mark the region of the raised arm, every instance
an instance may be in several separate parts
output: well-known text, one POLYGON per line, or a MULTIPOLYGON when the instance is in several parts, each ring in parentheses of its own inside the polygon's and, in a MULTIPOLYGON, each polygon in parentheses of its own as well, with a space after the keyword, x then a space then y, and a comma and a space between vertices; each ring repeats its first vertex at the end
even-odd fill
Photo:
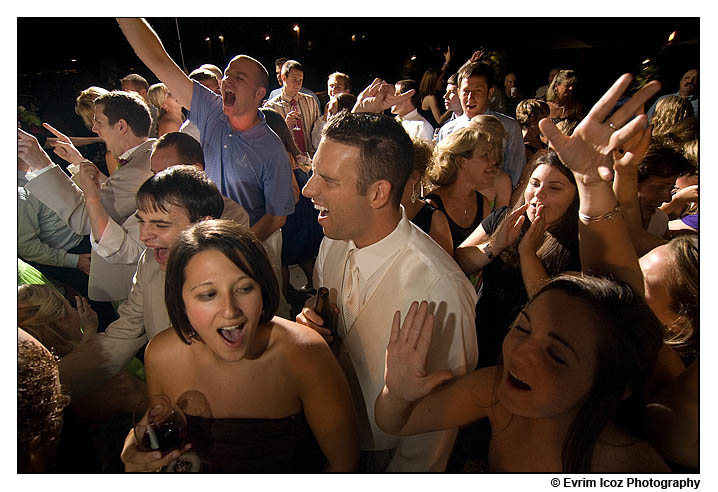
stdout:
POLYGON ((191 109, 193 83, 174 61, 170 57, 165 50, 158 36, 145 20, 140 18, 118 18, 117 20, 122 31, 135 52, 140 59, 155 75, 160 81, 166 85, 174 97, 187 109, 191 109))
POLYGON ((626 153, 624 147, 647 124, 645 115, 635 116, 647 99, 657 92, 659 84, 655 82, 649 83, 609 117, 609 113, 630 84, 632 77, 624 73, 594 106, 570 137, 563 135, 549 119, 544 119, 539 122, 540 129, 549 140, 564 164, 572 170, 576 179, 580 202, 579 215, 579 239, 582 268, 588 274, 610 274, 616 279, 627 282, 636 292, 643 293, 643 280, 636 253, 632 245, 625 222, 617 206, 617 201, 611 186, 612 172, 614 157, 619 158, 626 153))

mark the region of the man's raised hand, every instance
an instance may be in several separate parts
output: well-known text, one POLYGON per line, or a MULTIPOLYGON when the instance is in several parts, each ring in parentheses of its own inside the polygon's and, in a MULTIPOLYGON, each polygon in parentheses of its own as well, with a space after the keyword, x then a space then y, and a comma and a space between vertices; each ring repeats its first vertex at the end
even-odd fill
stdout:
POLYGON ((380 113, 389 108, 408 99, 415 93, 414 88, 398 95, 395 94, 395 87, 381 79, 377 78, 359 94, 357 101, 352 111, 356 113, 363 112, 367 112, 380 113))
POLYGON ((57 137, 57 140, 50 144, 53 147, 55 154, 69 163, 79 165, 79 163, 85 159, 78 150, 72 143, 69 137, 68 137, 47 123, 43 123, 43 127, 45 128, 57 137))

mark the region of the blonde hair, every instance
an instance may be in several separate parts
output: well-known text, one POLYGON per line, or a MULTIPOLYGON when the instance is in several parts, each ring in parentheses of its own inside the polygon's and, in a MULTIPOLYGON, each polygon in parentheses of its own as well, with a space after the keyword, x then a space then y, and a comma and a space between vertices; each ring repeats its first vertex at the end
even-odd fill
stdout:
POLYGON ((427 171, 427 176, 431 184, 437 187, 448 185, 456 181, 458 170, 459 158, 470 159, 478 146, 482 142, 490 146, 490 134, 484 130, 480 129, 476 124, 471 124, 454 132, 440 142, 437 146, 435 150, 433 163, 427 171))
POLYGON ((560 121, 556 125, 557 129, 562 133, 567 136, 571 136, 578 125, 579 121, 575 119, 565 119, 560 121))
POLYGON ((161 108, 166 98, 169 91, 166 85, 162 83, 157 83, 149 87, 147 94, 147 100, 154 106, 159 109, 161 108))
POLYGON ((490 115, 477 115, 471 119, 471 125, 475 125, 480 131, 488 136, 488 141, 494 154, 493 156, 496 161, 497 165, 501 165, 503 161, 503 154, 507 133, 502 123, 497 117, 490 115))
POLYGON ((653 126, 652 135, 657 136, 662 135, 670 131, 675 124, 684 119, 694 116, 694 111, 691 103, 687 99, 680 96, 671 95, 660 99, 656 104, 655 112, 651 122, 653 126))
POLYGON ((82 334, 79 326, 75 327, 66 327, 63 322, 69 314, 65 300, 56 289, 47 285, 20 285, 18 289, 18 326, 26 331, 59 357, 66 355, 79 345, 82 334))
POLYGON ((554 78, 548 87, 545 99, 547 101, 553 102, 557 102, 558 98, 557 91, 557 87, 563 83, 576 84, 577 78, 575 71, 571 70, 560 70, 554 78))
POLYGON ((94 122, 95 100, 99 97, 110 93, 106 89, 95 86, 91 86, 81 92, 76 99, 75 110, 76 114, 82 118, 85 125, 90 131, 92 129, 94 122))

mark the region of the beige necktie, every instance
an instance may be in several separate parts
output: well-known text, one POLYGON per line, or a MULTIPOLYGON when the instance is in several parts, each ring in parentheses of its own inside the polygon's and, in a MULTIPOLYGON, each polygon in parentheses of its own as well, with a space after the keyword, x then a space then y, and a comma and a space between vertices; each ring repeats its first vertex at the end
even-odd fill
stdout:
POLYGON ((344 276, 342 288, 342 310, 344 318, 345 331, 348 332, 356 319, 359 311, 359 283, 358 272, 356 271, 354 259, 354 250, 350 250, 348 256, 345 266, 344 276))

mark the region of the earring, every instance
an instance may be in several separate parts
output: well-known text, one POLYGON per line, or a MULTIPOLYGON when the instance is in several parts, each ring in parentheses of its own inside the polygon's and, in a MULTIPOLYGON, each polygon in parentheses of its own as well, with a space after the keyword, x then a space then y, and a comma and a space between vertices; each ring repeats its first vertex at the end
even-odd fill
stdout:
POLYGON ((418 194, 415 188, 416 183, 413 183, 412 186, 412 191, 410 199, 412 204, 413 204, 417 201, 418 195, 418 194))

